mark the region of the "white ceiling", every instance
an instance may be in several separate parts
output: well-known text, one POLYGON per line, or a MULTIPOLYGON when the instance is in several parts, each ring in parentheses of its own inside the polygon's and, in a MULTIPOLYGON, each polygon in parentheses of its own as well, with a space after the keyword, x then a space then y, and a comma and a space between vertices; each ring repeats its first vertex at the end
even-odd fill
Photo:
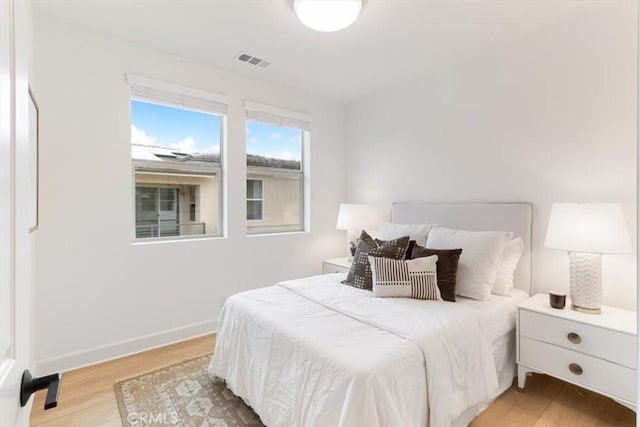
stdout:
POLYGON ((74 25, 236 72, 297 88, 344 103, 352 102, 368 95, 505 44, 560 22, 611 4, 616 1, 553 0, 366 0, 361 15, 353 26, 335 33, 320 33, 304 27, 295 16, 291 0, 32 0, 35 12, 74 25), (270 68, 262 69, 238 62, 235 58, 241 50, 272 62, 270 68))

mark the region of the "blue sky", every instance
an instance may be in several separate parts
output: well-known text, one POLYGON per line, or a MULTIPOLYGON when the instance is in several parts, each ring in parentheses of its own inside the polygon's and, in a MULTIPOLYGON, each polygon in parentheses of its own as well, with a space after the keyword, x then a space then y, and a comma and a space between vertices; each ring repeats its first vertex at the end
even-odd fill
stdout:
MULTIPOLYGON (((132 118, 131 132, 133 144, 153 145, 178 149, 189 152, 209 152, 218 153, 220 145, 220 116, 133 100, 131 104, 132 118)), ((300 130, 281 127, 264 123, 247 121, 247 153, 269 157, 297 160, 301 160, 301 140, 302 134, 300 130)))
POLYGON ((247 121, 247 153, 252 154, 289 160, 301 160, 301 144, 302 132, 301 130, 276 126, 259 122, 247 121))
POLYGON ((175 148, 191 152, 219 152, 220 140, 220 116, 188 110, 132 100, 131 104, 132 118, 132 144, 152 145, 175 148))

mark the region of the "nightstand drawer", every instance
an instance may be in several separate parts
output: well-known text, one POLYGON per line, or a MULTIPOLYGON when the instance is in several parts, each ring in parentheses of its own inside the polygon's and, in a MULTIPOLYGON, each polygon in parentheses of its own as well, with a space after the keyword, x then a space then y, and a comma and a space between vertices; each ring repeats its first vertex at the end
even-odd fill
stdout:
POLYGON ((554 317, 526 310, 520 310, 520 317, 519 332, 521 336, 556 345, 571 350, 604 359, 629 368, 635 369, 636 365, 637 343, 637 337, 633 335, 554 317))
POLYGON ((520 358, 519 362, 535 369, 539 369, 550 374, 598 392, 602 392, 635 405, 636 399, 636 371, 601 359, 552 345, 521 337, 520 342, 520 358))
POLYGON ((339 258, 327 259, 323 261, 322 268, 323 274, 344 273, 348 273, 351 265, 350 259, 347 257, 343 257, 339 258))
POLYGON ((345 273, 349 271, 347 267, 339 266, 332 264, 327 263, 323 263, 323 274, 341 273, 345 273))

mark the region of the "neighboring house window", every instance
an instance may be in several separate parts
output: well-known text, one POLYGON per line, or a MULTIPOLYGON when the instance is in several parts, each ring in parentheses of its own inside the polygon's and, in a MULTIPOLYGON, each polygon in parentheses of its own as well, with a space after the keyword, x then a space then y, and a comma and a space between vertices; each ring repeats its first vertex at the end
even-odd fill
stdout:
POLYGON ((195 222, 197 219, 197 201, 196 196, 197 186, 190 186, 189 189, 189 217, 190 221, 195 222))
POLYGON ((263 180, 251 179, 247 179, 247 220, 251 221, 262 220, 263 218, 263 180))
POLYGON ((226 105, 212 99, 207 93, 141 78, 128 76, 132 87, 131 114, 131 148, 135 188, 135 238, 177 238, 187 236, 220 235, 222 228, 222 152, 226 105))
POLYGON ((245 105, 247 110, 246 135, 247 169, 247 230, 249 234, 263 234, 305 230, 307 225, 308 207, 308 178, 305 156, 310 138, 308 117, 299 114, 257 104, 247 101, 245 105))

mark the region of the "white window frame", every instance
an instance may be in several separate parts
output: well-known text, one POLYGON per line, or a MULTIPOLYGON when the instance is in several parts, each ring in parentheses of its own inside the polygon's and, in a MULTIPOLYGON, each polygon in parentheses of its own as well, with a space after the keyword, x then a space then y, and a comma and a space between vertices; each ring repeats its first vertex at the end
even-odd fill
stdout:
POLYGON ((264 181, 263 179, 255 178, 249 178, 247 177, 246 181, 259 181, 261 184, 260 189, 261 187, 261 198, 257 199, 258 198, 246 198, 246 202, 252 201, 254 202, 258 201, 261 202, 261 217, 257 219, 251 219, 247 218, 247 221, 252 222, 256 222, 263 221, 264 217, 264 181))
MULTIPOLYGON (((260 175, 275 176, 281 178, 290 178, 300 180, 300 211, 301 226, 300 230, 266 231, 251 233, 247 227, 247 236, 254 236, 306 232, 310 232, 310 152, 311 130, 311 115, 263 104, 245 99, 244 104, 246 113, 245 130, 249 121, 296 129, 300 130, 302 134, 301 149, 301 167, 299 171, 257 167, 247 167, 247 179, 254 179, 248 177, 251 172, 260 175)), ((264 204, 263 200, 263 219, 264 217, 264 204)), ((253 222, 247 219, 247 224, 253 222)))
POLYGON ((223 203, 227 200, 226 193, 226 161, 225 157, 226 147, 228 104, 226 97, 206 91, 148 78, 133 74, 126 74, 126 82, 130 86, 131 92, 129 106, 133 100, 203 113, 218 115, 220 119, 220 159, 219 166, 212 169, 213 175, 217 182, 218 206, 217 233, 210 233, 202 235, 187 235, 145 238, 136 238, 136 229, 135 192, 136 185, 135 178, 136 171, 133 159, 131 164, 132 176, 132 217, 131 233, 134 243, 200 239, 225 237, 227 228, 226 219, 227 206, 223 203))

